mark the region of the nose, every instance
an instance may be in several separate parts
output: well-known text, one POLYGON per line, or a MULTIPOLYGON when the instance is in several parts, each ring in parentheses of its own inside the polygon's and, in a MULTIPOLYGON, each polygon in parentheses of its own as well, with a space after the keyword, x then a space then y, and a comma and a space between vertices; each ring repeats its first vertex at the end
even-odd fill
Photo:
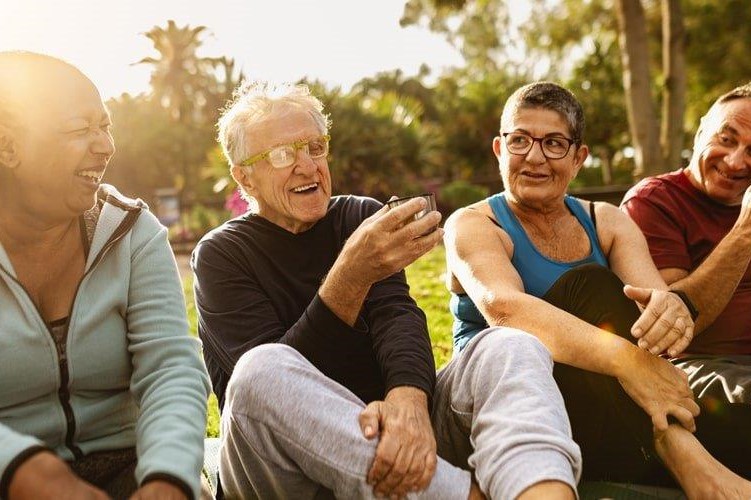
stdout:
POLYGON ((544 163, 547 159, 542 149, 542 141, 537 139, 533 139, 533 143, 531 147, 526 156, 527 161, 531 163, 544 163))
POLYGON ((99 155, 104 155, 109 158, 114 154, 115 150, 114 140, 110 132, 105 130, 99 129, 92 141, 91 148, 92 153, 99 155))
POLYGON ((301 173, 306 173, 311 170, 313 171, 317 170, 318 166, 315 160, 311 158, 309 153, 306 148, 302 148, 297 151, 296 159, 294 168, 301 173))
POLYGON ((747 153, 746 148, 742 147, 736 147, 725 155, 724 160, 727 165, 731 168, 736 169, 740 169, 745 168, 748 164, 748 157, 747 153))

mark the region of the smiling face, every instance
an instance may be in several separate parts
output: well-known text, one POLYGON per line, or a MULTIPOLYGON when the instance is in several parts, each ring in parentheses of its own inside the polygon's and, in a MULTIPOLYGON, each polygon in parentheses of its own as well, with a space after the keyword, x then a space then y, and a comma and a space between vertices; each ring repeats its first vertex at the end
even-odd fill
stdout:
POLYGON ((745 191, 751 184, 751 98, 740 98, 713 106, 704 118, 695 139, 693 156, 686 172, 693 185, 718 202, 727 205, 737 205, 741 203, 745 191))
MULTIPOLYGON (((296 162, 291 166, 279 169, 273 167, 268 160, 260 160, 251 167, 234 166, 232 172, 235 179, 258 204, 258 214, 273 223, 293 233, 305 232, 326 214, 331 196, 331 178, 326 157, 313 159, 302 149, 297 152, 296 162)), ((267 118, 255 125, 247 133, 249 157, 277 146, 315 138, 324 134, 310 113, 302 108, 290 105, 282 105, 267 118)))
POLYGON ((97 90, 89 80, 75 70, 61 65, 50 68, 49 82, 42 82, 30 90, 20 122, 20 130, 13 134, 15 145, 15 161, 6 165, 8 184, 3 193, 12 208, 42 219, 54 221, 78 216, 95 204, 97 188, 115 148, 110 131, 110 119, 97 90))
MULTIPOLYGON (((501 175, 507 194, 511 200, 530 207, 543 208, 560 204, 570 181, 575 177, 588 154, 588 147, 572 145, 567 154, 563 158, 551 160, 544 157, 540 142, 535 142, 529 152, 525 155, 510 154, 507 149, 503 137, 496 137, 493 142, 493 151, 498 159, 501 175)), ((571 137, 567 122, 557 111, 541 108, 519 108, 502 123, 502 132, 519 132, 535 137, 571 137)))

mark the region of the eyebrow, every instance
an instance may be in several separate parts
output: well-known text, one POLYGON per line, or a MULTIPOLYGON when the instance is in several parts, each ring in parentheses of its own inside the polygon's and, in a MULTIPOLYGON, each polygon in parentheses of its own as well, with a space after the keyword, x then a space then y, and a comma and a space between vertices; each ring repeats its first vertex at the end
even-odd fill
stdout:
MULTIPOLYGON (((560 132, 551 132, 542 136, 544 138, 558 136, 565 138, 567 138, 567 137, 564 133, 560 132)), ((532 136, 530 132, 525 129, 520 128, 516 128, 513 132, 518 132, 526 134, 532 136)))
POLYGON ((719 133, 727 132, 735 136, 739 135, 739 133, 735 128, 730 125, 726 123, 724 124, 723 124, 718 132, 719 133))

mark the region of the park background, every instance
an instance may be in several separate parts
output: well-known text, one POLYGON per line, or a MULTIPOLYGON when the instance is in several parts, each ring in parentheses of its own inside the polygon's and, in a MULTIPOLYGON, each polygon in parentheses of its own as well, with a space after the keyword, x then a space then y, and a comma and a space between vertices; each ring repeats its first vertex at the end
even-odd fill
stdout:
MULTIPOLYGON (((716 96, 751 79, 751 7, 746 0, 388 0, 373 2, 361 0, 238 0, 146 2, 12 0, 0 16, 0 50, 24 49, 50 53, 79 65, 102 90, 114 122, 113 133, 117 149, 104 178, 126 194, 146 200, 170 228, 170 236, 182 267, 191 329, 196 332, 190 273, 185 271, 186 255, 200 236, 229 217, 235 187, 215 137, 217 116, 240 81, 271 78, 308 83, 333 119, 330 159, 335 193, 350 193, 383 199, 433 190, 444 214, 502 189, 491 145, 504 101, 519 85, 538 79, 555 80, 572 90, 583 103, 587 124, 584 136, 592 154, 570 189, 584 197, 616 201, 637 178, 676 169, 688 162, 691 140, 701 116, 716 96), (143 77, 142 85, 131 83, 134 71, 143 77)), ((452 356, 443 249, 438 247, 407 269, 412 294, 427 313, 438 367, 452 356)), ((208 434, 217 435, 216 402, 210 411, 208 434)))

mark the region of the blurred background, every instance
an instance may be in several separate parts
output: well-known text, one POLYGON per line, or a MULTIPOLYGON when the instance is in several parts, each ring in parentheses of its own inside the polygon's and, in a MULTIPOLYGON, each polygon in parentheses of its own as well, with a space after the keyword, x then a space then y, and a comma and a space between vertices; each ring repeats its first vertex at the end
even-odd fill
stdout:
POLYGON ((330 164, 335 192, 368 195, 384 201, 390 196, 434 191, 444 214, 502 189, 491 147, 504 101, 517 86, 535 80, 550 79, 569 87, 584 104, 587 123, 585 138, 593 154, 570 188, 581 196, 618 202, 627 187, 640 177, 678 168, 687 162, 692 135, 700 117, 719 94, 751 79, 751 5, 745 0, 378 0, 284 0, 146 1, 111 2, 104 0, 4 0, 0 21, 0 50, 24 49, 48 53, 75 63, 98 84, 112 114, 117 152, 104 179, 126 194, 146 200, 170 229, 174 244, 191 243, 242 207, 216 139, 215 121, 235 86, 244 78, 307 82, 324 103, 333 120, 330 164))

